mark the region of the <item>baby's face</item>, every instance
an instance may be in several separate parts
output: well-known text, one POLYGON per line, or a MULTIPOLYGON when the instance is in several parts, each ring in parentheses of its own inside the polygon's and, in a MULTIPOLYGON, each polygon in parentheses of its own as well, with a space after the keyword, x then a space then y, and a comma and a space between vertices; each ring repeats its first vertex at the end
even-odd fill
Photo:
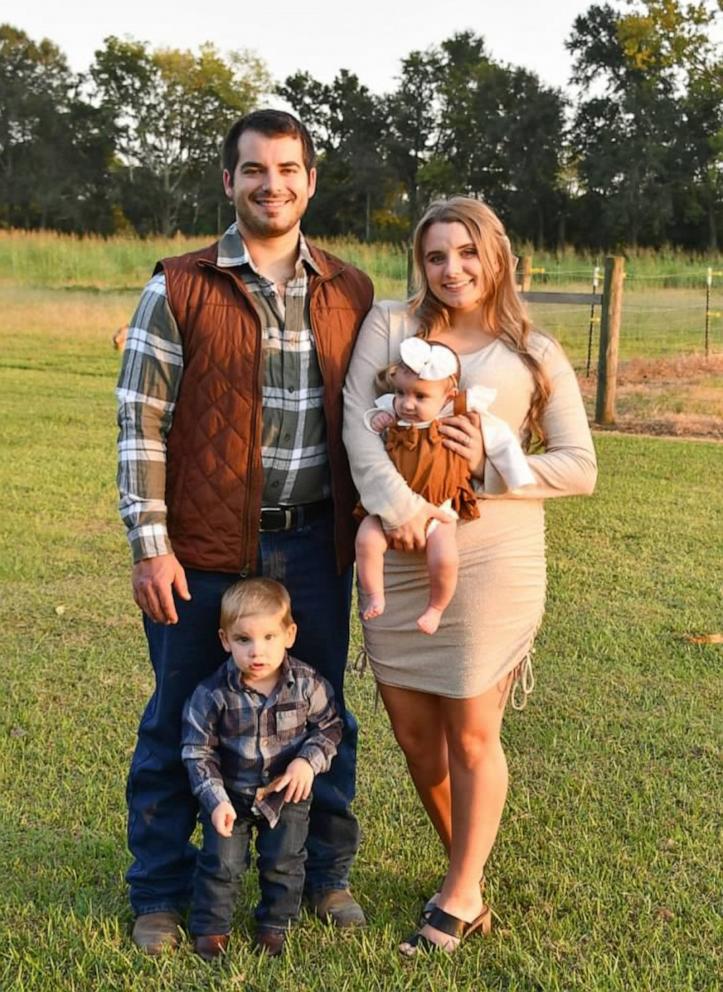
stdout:
POLYGON ((449 379, 434 381, 421 379, 412 372, 400 367, 394 373, 395 396, 394 405, 397 418, 412 423, 424 423, 435 419, 453 394, 449 387, 449 379))

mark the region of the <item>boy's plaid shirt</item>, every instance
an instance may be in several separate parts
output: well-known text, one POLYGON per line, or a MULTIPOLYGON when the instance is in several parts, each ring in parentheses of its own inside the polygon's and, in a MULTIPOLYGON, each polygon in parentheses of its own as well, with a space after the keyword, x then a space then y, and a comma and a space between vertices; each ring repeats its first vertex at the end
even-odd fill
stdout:
POLYGON ((316 775, 328 770, 342 735, 342 721, 337 712, 331 685, 311 667, 287 654, 281 667, 279 681, 268 698, 246 685, 231 657, 208 679, 201 682, 185 705, 181 735, 182 757, 188 771, 193 793, 209 813, 222 801, 230 801, 229 792, 253 794, 259 786, 266 785, 283 772, 294 758, 301 757, 308 761, 316 775))
MULTIPOLYGON (((261 323, 264 362, 262 448, 264 475, 263 506, 303 504, 327 498, 331 494, 323 403, 324 387, 310 325, 308 286, 308 267, 318 271, 302 235, 294 277, 287 283, 283 301, 272 282, 256 271, 235 222, 219 241, 218 266, 238 268, 256 306, 261 323)), ((183 374, 182 336, 167 300, 165 278, 162 273, 153 277, 145 287, 129 328, 117 390, 120 512, 127 528, 134 561, 172 552, 166 526, 165 481, 166 442, 183 374)))

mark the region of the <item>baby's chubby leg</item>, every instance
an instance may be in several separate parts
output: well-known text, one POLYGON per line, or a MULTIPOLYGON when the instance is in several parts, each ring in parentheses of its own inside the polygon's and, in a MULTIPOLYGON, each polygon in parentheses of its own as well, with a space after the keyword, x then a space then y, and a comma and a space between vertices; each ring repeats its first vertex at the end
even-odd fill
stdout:
POLYGON ((428 534, 426 546, 426 556, 429 579, 430 593, 427 608, 417 621, 418 628, 429 635, 434 634, 438 628, 443 612, 449 604, 456 590, 458 567, 458 552, 456 540, 456 522, 445 523, 439 522, 432 532, 428 534))
POLYGON ((360 615, 363 620, 369 620, 383 614, 385 606, 384 583, 384 555, 387 549, 387 539, 378 517, 369 515, 362 520, 357 534, 355 547, 358 579, 359 585, 360 615))

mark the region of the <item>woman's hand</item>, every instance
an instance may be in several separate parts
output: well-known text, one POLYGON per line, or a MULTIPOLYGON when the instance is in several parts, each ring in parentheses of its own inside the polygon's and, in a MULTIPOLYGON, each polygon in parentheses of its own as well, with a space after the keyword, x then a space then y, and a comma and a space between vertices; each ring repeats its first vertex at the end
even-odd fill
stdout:
POLYGON ((441 509, 426 501, 421 508, 412 518, 401 525, 386 532, 389 547, 396 550, 408 552, 425 550, 426 545, 428 524, 430 520, 437 519, 444 523, 448 523, 453 519, 441 509))
POLYGON ((471 412, 446 418, 441 421, 440 432, 445 436, 444 445, 459 454, 470 462, 471 473, 475 479, 482 479, 484 471, 485 460, 484 443, 481 429, 479 413, 471 412))

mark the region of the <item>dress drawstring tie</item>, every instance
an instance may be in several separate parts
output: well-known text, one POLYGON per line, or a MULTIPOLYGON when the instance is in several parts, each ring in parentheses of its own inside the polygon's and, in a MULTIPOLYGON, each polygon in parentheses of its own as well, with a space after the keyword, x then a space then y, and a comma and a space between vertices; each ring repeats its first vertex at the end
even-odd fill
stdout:
POLYGON ((519 711, 524 709, 527 703, 529 697, 533 692, 535 685, 535 679, 532 658, 535 649, 532 646, 515 671, 513 684, 511 691, 510 701, 512 708, 519 711))

